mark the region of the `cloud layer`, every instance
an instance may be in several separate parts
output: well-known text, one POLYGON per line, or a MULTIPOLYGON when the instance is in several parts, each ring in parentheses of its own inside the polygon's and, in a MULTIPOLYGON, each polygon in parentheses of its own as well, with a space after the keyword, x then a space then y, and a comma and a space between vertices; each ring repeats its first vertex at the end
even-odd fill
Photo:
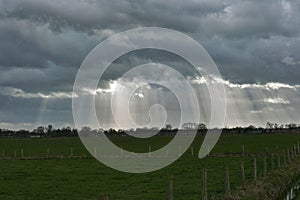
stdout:
MULTIPOLYGON (((138 0, 113 1, 101 0, 56 0, 50 1, 28 0, 0 0, 0 118, 1 126, 6 127, 11 123, 31 125, 52 123, 58 126, 66 124, 72 124, 71 101, 72 89, 76 73, 85 56, 100 42, 114 34, 132 28, 148 26, 155 26, 169 28, 180 31, 192 37, 205 47, 218 66, 224 79, 215 81, 224 83, 228 91, 232 112, 228 125, 242 125, 250 123, 259 123, 254 114, 259 114, 261 123, 272 120, 284 123, 290 121, 300 121, 299 107, 300 47, 300 2, 289 0, 244 1, 228 0, 195 0, 185 1, 173 0, 169 1, 153 0, 138 1, 138 0)), ((125 72, 133 66, 149 62, 159 62, 172 66, 186 76, 190 78, 194 85, 200 87, 204 80, 189 69, 188 64, 176 56, 156 51, 140 51, 123 56, 111 65, 111 69, 106 72, 103 83, 98 92, 106 91, 110 88, 109 79, 115 81, 125 72)), ((140 99, 145 99, 146 95, 138 92, 134 96, 140 99)))

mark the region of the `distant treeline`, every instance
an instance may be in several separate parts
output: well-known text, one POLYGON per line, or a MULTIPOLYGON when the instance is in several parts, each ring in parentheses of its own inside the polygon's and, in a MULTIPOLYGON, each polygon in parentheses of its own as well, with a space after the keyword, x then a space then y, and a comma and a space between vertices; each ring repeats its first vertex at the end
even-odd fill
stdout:
MULTIPOLYGON (((88 127, 84 127, 79 131, 76 129, 69 127, 64 127, 60 129, 56 129, 51 125, 46 126, 48 127, 40 126, 32 131, 22 129, 17 131, 5 129, 0 129, 0 137, 5 138, 31 138, 54 137, 78 137, 79 134, 92 134, 99 135, 103 133, 109 136, 118 136, 137 135, 141 134, 158 135, 175 135, 179 131, 189 133, 192 131, 197 131, 197 134, 204 135, 208 130, 205 124, 188 123, 184 123, 180 129, 174 128, 169 124, 165 126, 165 128, 159 130, 158 128, 139 128, 127 130, 121 130, 123 129, 116 130, 112 128, 105 130, 101 129, 97 130, 93 130, 88 127)), ((300 133, 300 125, 293 123, 279 125, 276 123, 267 122, 266 127, 258 127, 251 125, 247 127, 223 128, 222 130, 222 134, 256 134, 285 133, 300 133)))

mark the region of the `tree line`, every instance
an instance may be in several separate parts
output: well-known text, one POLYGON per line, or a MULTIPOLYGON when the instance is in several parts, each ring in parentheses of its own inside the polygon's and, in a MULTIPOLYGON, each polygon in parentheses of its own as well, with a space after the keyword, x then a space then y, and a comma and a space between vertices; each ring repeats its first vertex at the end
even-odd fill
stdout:
MULTIPOLYGON (((132 135, 157 133, 156 135, 174 135, 179 131, 183 131, 187 132, 196 130, 198 134, 204 135, 208 129, 206 125, 202 123, 194 123, 189 122, 182 124, 180 129, 172 126, 171 124, 167 124, 164 128, 160 129, 154 127, 152 128, 146 128, 148 127, 125 130, 121 129, 116 130, 112 128, 105 130, 101 129, 93 130, 89 127, 83 127, 79 132, 76 128, 66 127, 55 129, 52 125, 44 126, 40 126, 36 128, 31 131, 22 129, 20 130, 16 130, 0 129, 0 137, 17 137, 24 138, 28 137, 30 138, 53 137, 76 137, 80 134, 93 133, 91 134, 99 135, 103 133, 109 136, 126 136, 129 132, 131 136, 132 135)), ((300 124, 292 123, 282 124, 267 122, 265 127, 257 127, 253 125, 250 125, 246 127, 222 128, 222 134, 258 134, 281 133, 300 133, 300 124)), ((213 129, 219 129, 218 127, 213 129)))

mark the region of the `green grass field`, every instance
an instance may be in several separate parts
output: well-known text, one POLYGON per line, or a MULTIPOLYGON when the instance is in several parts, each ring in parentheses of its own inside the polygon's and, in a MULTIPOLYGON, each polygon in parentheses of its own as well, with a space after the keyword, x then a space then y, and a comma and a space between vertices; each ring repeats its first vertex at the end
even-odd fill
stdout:
MULTIPOLYGON (((174 178, 174 199, 201 199, 201 172, 202 168, 207 168, 208 172, 208 195, 213 195, 224 194, 224 166, 228 165, 230 169, 231 189, 238 190, 240 186, 240 161, 245 161, 246 178, 249 183, 253 180, 253 170, 252 172, 253 161, 251 157, 209 157, 200 160, 197 156, 203 137, 197 137, 192 145, 195 153, 193 157, 189 150, 178 160, 166 168, 154 172, 143 174, 130 174, 116 171, 105 166, 90 156, 81 143, 79 138, 22 139, 0 139, 0 153, 4 153, 5 157, 10 157, 13 159, 0 160, 0 199, 71 199, 100 199, 101 195, 105 194, 109 195, 109 199, 124 199, 129 200, 152 199, 166 199, 166 187, 168 178, 171 174, 174 178), (20 157, 20 150, 23 149, 25 157, 30 156, 34 156, 45 157, 49 147, 51 156, 64 154, 65 159, 22 160, 14 159, 15 151, 20 157), (88 155, 87 159, 69 159, 65 157, 70 155, 70 148, 73 148, 74 155, 88 155)), ((222 135, 212 153, 219 154, 241 152, 241 146, 245 145, 245 152, 260 153, 264 152, 267 146, 270 152, 276 151, 277 145, 279 149, 284 149, 300 140, 300 135, 291 135, 287 134, 283 135, 278 134, 276 135, 222 135)), ((171 138, 167 137, 159 136, 145 142, 139 141, 138 144, 125 137, 116 137, 111 139, 125 149, 134 146, 141 152, 149 150, 147 144, 151 144, 153 148, 157 148, 168 142, 171 138)), ((262 157, 258 157, 258 176, 262 176, 263 166, 262 157)))

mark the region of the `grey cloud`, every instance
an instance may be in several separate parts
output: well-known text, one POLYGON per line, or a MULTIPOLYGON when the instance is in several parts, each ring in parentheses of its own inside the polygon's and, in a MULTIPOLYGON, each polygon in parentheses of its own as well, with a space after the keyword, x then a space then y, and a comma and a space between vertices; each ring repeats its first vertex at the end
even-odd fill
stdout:
POLYGON ((50 66, 42 69, 32 68, 10 67, 11 68, 4 67, 0 67, 0 84, 1 86, 18 88, 23 90, 29 92, 35 93, 40 92, 44 93, 60 91, 68 91, 68 92, 72 90, 75 77, 77 70, 76 68, 60 67, 61 66, 50 65, 50 66))
POLYGON ((219 14, 214 14, 202 19, 203 27, 205 27, 204 31, 207 30, 208 34, 220 34, 226 37, 234 38, 239 37, 257 37, 268 38, 275 35, 290 36, 295 36, 299 35, 299 24, 296 22, 299 21, 299 13, 298 15, 299 4, 295 1, 275 1, 271 0, 263 1, 249 1, 235 1, 225 9, 227 12, 219 14), (290 5, 289 9, 287 9, 288 5, 290 5))
MULTIPOLYGON (((118 32, 132 28, 144 26, 157 26, 179 30, 189 35, 201 43, 216 62, 223 77, 232 101, 230 107, 232 113, 229 117, 228 124, 244 124, 253 122, 257 123, 266 119, 287 121, 300 118, 297 113, 299 102, 299 83, 300 72, 299 67, 300 55, 300 2, 289 0, 244 1, 228 0, 172 1, 150 0, 143 1, 135 0, 118 1, 90 0, 83 1, 65 0, 42 1, 36 0, 0 0, 0 88, 10 88, 10 92, 0 93, 0 120, 8 126, 10 122, 32 124, 36 122, 36 116, 44 115, 43 121, 72 123, 71 100, 67 98, 42 98, 48 95, 71 94, 76 72, 82 61, 92 48, 106 38, 118 32), (285 100, 286 104, 274 103, 280 98, 285 100), (44 100, 49 103, 41 109, 44 100), (273 103, 266 101, 273 98, 273 103), (244 122, 237 119, 245 119, 244 122), (276 114, 280 115, 275 119, 276 114)), ((173 67, 187 77, 196 77, 195 72, 187 62, 169 53, 151 50, 143 50, 130 53, 121 57, 115 61, 105 73, 100 86, 104 89, 110 87, 109 80, 116 80, 125 72, 134 66, 151 62, 162 63, 173 67)), ((147 99, 145 94, 140 100, 147 99)))
POLYGON ((66 30, 61 33, 55 33, 49 29, 49 24, 45 24, 37 26, 29 21, 6 18, 0 18, 0 36, 1 40, 0 45, 1 50, 0 59, 0 64, 3 66, 16 66, 42 68, 48 66, 52 63, 57 65, 70 66, 74 67, 80 64, 86 55, 97 42, 96 38, 89 37, 85 34, 75 32, 71 30, 66 30))
POLYGON ((92 32, 95 29, 104 29, 108 28, 121 30, 128 27, 145 26, 159 26, 177 29, 184 31, 195 31, 198 26, 199 17, 214 13, 222 12, 226 5, 226 3, 218 0, 214 1, 191 1, 187 2, 179 1, 163 1, 155 0, 139 1, 135 0, 125 1, 76 1, 46 1, 29 0, 21 1, 2 1, 3 7, 0 13, 4 16, 32 20, 38 23, 49 22, 54 30, 61 30, 62 27, 69 26, 79 30, 88 30, 92 32))
POLYGON ((286 66, 281 60, 288 56, 294 56, 296 61, 300 58, 296 52, 300 49, 300 38, 290 38, 275 36, 268 39, 262 38, 258 39, 250 38, 242 38, 235 40, 228 40, 218 37, 213 38, 210 40, 204 40, 203 44, 215 61, 225 79, 229 79, 235 82, 244 83, 254 83, 259 82, 263 83, 268 82, 287 82, 293 84, 299 83, 300 69, 299 71, 296 65, 288 68, 286 66))
POLYGON ((287 65, 296 65, 297 64, 294 59, 293 57, 288 57, 290 56, 286 57, 281 61, 287 65))
POLYGON ((67 0, 63 1, 55 0, 56 1, 18 0, 2 0, 3 7, 1 11, 2 16, 26 19, 39 23, 49 23, 52 29, 59 31, 65 27, 71 27, 77 30, 84 30, 93 34, 93 29, 113 29, 122 30, 134 27, 143 26, 157 26, 175 29, 186 32, 200 32, 209 35, 222 35, 228 37, 245 37, 249 36, 268 37, 272 35, 280 35, 289 36, 299 34, 299 26, 297 22, 299 21, 299 4, 295 1, 275 1, 271 0, 265 1, 223 1, 219 0, 209 1, 204 0, 198 1, 162 1, 156 0, 138 1, 134 0, 124 1, 71 1, 67 0))

